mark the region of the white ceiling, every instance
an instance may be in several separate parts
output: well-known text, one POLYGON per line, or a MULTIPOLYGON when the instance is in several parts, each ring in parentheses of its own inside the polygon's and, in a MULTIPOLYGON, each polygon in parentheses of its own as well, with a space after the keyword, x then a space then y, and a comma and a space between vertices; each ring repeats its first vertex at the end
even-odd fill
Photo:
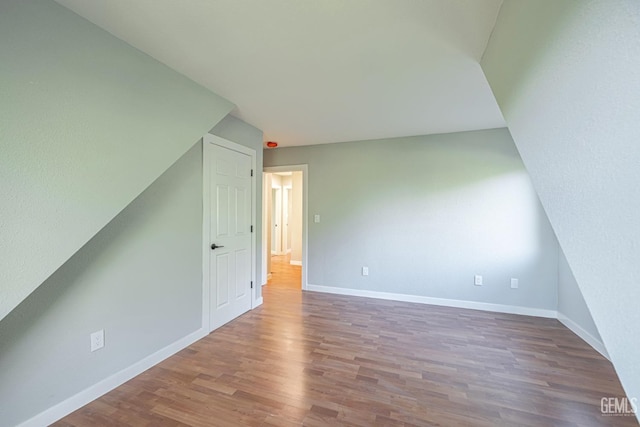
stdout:
POLYGON ((117 0, 56 0, 60 3, 130 44, 236 104, 233 115, 263 130, 265 139, 278 141, 281 146, 303 145, 504 127, 505 123, 479 64, 503 0, 117 0))

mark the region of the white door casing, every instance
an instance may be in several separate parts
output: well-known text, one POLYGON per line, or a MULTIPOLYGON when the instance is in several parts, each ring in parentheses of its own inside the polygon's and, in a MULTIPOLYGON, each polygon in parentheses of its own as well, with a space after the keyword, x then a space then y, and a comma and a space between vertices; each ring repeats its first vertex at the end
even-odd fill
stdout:
POLYGON ((281 193, 281 240, 281 255, 285 255, 287 252, 287 246, 288 224, 288 212, 286 208, 287 204, 287 197, 288 195, 286 186, 282 186, 281 193))
MULTIPOLYGON (((302 173, 303 180, 302 187, 302 263, 302 290, 306 290, 308 283, 308 275, 307 271, 308 265, 308 192, 308 184, 309 178, 308 165, 304 164, 290 165, 264 167, 263 170, 266 175, 273 173, 297 171, 302 173)), ((266 266, 268 262, 267 259, 270 255, 271 248, 265 244, 262 249, 262 255, 265 262, 263 265, 264 271, 264 278, 268 277, 268 273, 266 266)), ((263 210, 265 218, 268 207, 267 197, 266 196, 263 205, 263 210)), ((272 190, 267 186, 265 186, 265 192, 272 190)), ((267 238, 264 239, 266 243, 267 238)))
POLYGON ((272 190, 272 252, 273 255, 281 255, 282 253, 281 239, 282 235, 282 225, 281 227, 282 218, 281 203, 282 205, 281 194, 281 187, 274 187, 272 190))
POLYGON ((212 135, 206 135, 203 139, 203 264, 203 326, 208 331, 212 331, 256 306, 255 281, 255 235, 252 230, 255 219, 255 179, 252 172, 255 168, 255 151, 245 147, 212 135))

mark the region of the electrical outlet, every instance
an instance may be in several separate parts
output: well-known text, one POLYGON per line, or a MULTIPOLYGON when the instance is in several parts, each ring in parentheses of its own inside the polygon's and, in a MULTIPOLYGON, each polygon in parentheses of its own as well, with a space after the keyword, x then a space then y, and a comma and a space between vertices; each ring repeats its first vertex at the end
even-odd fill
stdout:
POLYGON ((314 217, 314 223, 320 223, 320 216, 319 214, 315 214, 314 217))
POLYGON ((474 285, 478 286, 482 286, 483 284, 483 277, 480 275, 475 275, 474 278, 474 285))
POLYGON ((369 274, 369 270, 367 266, 363 266, 362 269, 362 275, 364 276, 368 276, 369 274))
POLYGON ((511 288, 513 289, 517 289, 519 286, 519 280, 516 278, 511 278, 511 288))
POLYGON ((93 352, 100 349, 104 347, 104 330, 100 330, 95 332, 90 335, 91 351, 92 352, 93 352))

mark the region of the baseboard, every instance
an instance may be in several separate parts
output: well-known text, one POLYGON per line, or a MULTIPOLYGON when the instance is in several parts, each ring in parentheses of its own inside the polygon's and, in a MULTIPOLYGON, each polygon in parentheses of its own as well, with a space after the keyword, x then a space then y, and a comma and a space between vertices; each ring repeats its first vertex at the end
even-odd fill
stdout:
POLYGON ((257 308, 259 306, 263 304, 263 298, 262 296, 260 297, 255 300, 255 304, 253 308, 257 308))
POLYGON ((119 386, 169 357, 207 335, 208 334, 202 328, 180 339, 134 364, 89 387, 73 396, 18 425, 18 427, 40 427, 45 425, 49 425, 55 422, 119 386))
POLYGON ((532 316, 550 318, 557 318, 557 312, 553 310, 535 308, 478 302, 462 300, 457 300, 431 297, 363 290, 323 286, 308 284, 306 289, 310 291, 374 298, 389 300, 408 302, 469 309, 532 316))
POLYGON ((597 351, 603 356, 609 360, 611 360, 606 349, 603 343, 575 322, 562 313, 558 312, 558 320, 579 337, 587 343, 597 351))
POLYGON ((569 329, 606 358, 610 360, 608 353, 603 343, 565 315, 557 311, 544 309, 469 301, 448 299, 420 296, 354 289, 323 286, 308 284, 306 289, 310 291, 374 298, 389 300, 444 306, 495 312, 524 315, 549 318, 556 318, 569 329))
POLYGON ((302 261, 300 261, 290 260, 290 265, 302 266, 302 261))

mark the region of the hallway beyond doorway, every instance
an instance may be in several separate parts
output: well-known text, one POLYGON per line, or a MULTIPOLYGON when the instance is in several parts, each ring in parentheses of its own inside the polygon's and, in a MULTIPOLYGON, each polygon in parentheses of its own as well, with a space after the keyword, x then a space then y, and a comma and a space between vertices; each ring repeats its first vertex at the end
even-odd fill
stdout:
POLYGON ((271 257, 271 278, 268 280, 267 284, 270 288, 291 289, 301 290, 302 267, 297 265, 291 265, 290 262, 291 254, 287 254, 285 255, 275 255, 271 257))

